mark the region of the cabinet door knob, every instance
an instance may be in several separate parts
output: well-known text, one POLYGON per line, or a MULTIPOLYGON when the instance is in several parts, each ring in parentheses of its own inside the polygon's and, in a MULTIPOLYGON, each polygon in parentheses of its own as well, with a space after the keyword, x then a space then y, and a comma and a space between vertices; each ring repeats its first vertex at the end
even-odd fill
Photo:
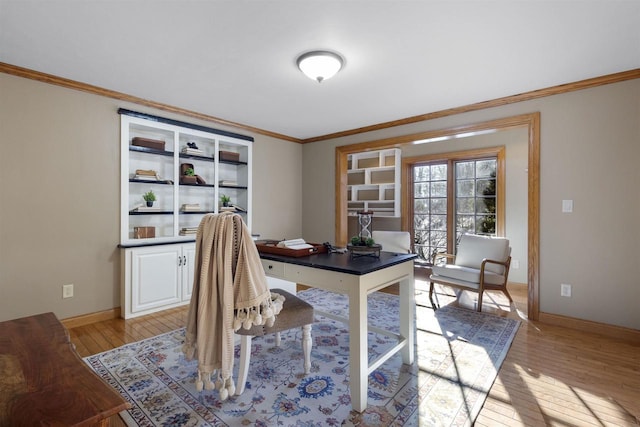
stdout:
POLYGON ((268 269, 272 270, 270 269, 273 269, 273 265, 269 265, 268 268, 268 269))
POLYGON ((178 266, 182 266, 182 258, 180 255, 178 258, 178 266))
POLYGON ((187 265, 187 257, 185 256, 183 256, 183 265, 187 265))

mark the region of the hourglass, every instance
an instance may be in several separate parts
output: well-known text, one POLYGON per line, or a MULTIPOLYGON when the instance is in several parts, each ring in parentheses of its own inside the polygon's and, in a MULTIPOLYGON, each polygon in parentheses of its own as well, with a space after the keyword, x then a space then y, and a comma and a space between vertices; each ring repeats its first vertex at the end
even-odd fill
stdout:
POLYGON ((372 220, 373 212, 369 211, 357 211, 359 226, 360 224, 360 231, 359 236, 362 244, 366 244, 367 239, 371 238, 372 234, 370 228, 372 220))

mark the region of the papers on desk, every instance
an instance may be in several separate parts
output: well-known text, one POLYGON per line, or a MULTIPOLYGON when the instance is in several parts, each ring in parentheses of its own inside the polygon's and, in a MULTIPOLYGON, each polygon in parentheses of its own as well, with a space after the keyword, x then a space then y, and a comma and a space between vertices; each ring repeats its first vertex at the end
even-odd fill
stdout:
POLYGON ((302 249, 312 249, 315 247, 306 243, 304 239, 300 238, 296 239, 286 240, 280 241, 276 246, 280 248, 285 248, 297 250, 302 249))

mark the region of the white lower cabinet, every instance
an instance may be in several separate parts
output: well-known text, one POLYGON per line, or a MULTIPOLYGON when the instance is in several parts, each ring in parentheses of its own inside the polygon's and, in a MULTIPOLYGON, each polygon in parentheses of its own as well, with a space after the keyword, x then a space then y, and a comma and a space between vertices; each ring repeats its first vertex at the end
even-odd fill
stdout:
POLYGON ((174 244, 126 248, 122 250, 123 280, 123 287, 121 291, 121 316, 126 319, 143 315, 189 303, 193 284, 195 255, 195 243, 174 244))

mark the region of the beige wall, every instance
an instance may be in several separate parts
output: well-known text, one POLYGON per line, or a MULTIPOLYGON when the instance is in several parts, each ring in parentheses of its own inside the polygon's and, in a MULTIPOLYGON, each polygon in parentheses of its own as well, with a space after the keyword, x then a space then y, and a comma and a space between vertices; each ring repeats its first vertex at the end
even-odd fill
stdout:
MULTIPOLYGON (((640 313, 637 308, 640 301, 640 264, 636 260, 640 229, 637 225, 640 217, 640 195, 636 189, 640 183, 640 169, 637 165, 640 157, 640 79, 473 112, 347 137, 307 144, 303 148, 303 168, 306 178, 303 187, 303 234, 308 240, 334 239, 334 189, 335 147, 339 146, 485 121, 539 111, 541 115, 540 204, 540 311, 547 313, 640 329, 640 313), (560 212, 562 199, 574 199, 574 212, 570 214, 560 212), (560 297, 560 283, 572 284, 574 290, 571 298, 560 297)), ((454 143, 441 143, 442 151, 450 151, 454 143)), ((524 225, 518 230, 507 229, 509 233, 524 233, 524 225)), ((519 176, 522 165, 517 164, 515 174, 519 176)), ((509 162, 506 167, 510 170, 515 167, 509 162)))
MULTIPOLYGON (((190 119, 102 97, 0 73, 0 321, 50 311, 62 319, 119 307, 120 281, 119 234, 119 116, 116 110, 121 107, 223 129, 215 124, 190 119), (75 298, 62 300, 62 284, 75 284, 75 298)), ((302 226, 301 145, 258 135, 249 135, 254 137, 253 230, 265 237, 300 235, 302 226)))

